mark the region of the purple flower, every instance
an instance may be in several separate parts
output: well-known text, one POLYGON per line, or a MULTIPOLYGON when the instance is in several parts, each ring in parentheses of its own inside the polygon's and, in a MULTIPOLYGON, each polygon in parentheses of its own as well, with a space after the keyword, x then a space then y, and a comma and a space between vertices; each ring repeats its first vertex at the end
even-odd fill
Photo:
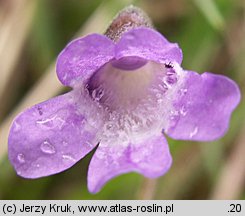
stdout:
POLYGON ((182 59, 182 53, 177 44, 168 42, 162 35, 150 28, 140 27, 124 33, 118 42, 114 42, 105 36, 97 34, 91 34, 73 41, 62 51, 57 60, 57 75, 62 84, 72 87, 72 91, 31 107, 22 113, 14 120, 9 137, 9 159, 20 176, 27 178, 36 178, 57 173, 67 169, 75 164, 98 145, 90 163, 88 173, 88 187, 91 193, 97 193, 105 183, 112 178, 123 173, 134 171, 151 178, 159 177, 168 171, 172 161, 168 145, 163 133, 174 139, 202 141, 211 141, 223 136, 228 129, 229 121, 232 112, 238 104, 240 99, 240 93, 237 84, 225 76, 212 74, 207 72, 200 75, 195 72, 184 70, 180 66, 182 59))

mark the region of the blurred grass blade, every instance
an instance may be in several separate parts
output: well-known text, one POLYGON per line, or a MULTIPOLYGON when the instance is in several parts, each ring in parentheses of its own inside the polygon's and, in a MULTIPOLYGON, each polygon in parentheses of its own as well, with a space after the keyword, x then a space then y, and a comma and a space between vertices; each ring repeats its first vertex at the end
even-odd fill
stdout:
POLYGON ((145 177, 143 180, 142 184, 140 188, 140 191, 139 191, 137 199, 144 200, 153 200, 155 198, 155 194, 157 187, 158 182, 157 178, 153 179, 150 179, 145 177))
POLYGON ((2 100, 2 95, 3 95, 8 83, 12 76, 14 68, 16 64, 21 53, 22 48, 29 31, 31 24, 33 13, 34 15, 36 1, 30 1, 27 0, 23 1, 17 1, 13 3, 13 6, 10 11, 5 17, 5 19, 1 19, 0 36, 0 62, 1 68, 0 91, 0 97, 2 100), (18 35, 16 38, 16 33, 18 35))
POLYGON ((193 0, 193 1, 197 7, 198 7, 205 17, 210 24, 215 30, 220 31, 224 29, 225 23, 223 17, 218 8, 213 0, 193 0))
POLYGON ((228 157, 226 163, 225 163, 219 176, 213 191, 211 195, 211 199, 239 199, 244 189, 245 175, 245 125, 244 125, 239 137, 231 153, 230 157, 228 157))

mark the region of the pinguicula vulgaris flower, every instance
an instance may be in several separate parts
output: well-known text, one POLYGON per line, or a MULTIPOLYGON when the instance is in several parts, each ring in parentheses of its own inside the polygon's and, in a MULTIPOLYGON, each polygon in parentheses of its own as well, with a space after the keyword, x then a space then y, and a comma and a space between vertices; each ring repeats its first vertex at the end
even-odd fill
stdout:
POLYGON ((182 52, 178 45, 170 42, 159 33, 144 22, 138 9, 133 8, 124 10, 112 24, 106 35, 91 34, 73 41, 68 44, 58 57, 57 62, 57 75, 62 84, 73 88, 70 92, 36 105, 26 110, 16 117, 12 125, 9 137, 9 158, 18 175, 27 178, 37 178, 54 174, 65 170, 72 166, 92 150, 97 147, 89 165, 88 176, 88 187, 90 192, 97 193, 107 181, 118 175, 133 171, 150 178, 158 177, 166 173, 170 167, 172 161, 165 135, 180 140, 211 141, 222 137, 227 131, 231 114, 240 101, 239 89, 235 82, 224 76, 212 74, 207 72, 200 75, 195 72, 181 69, 182 52), (141 20, 137 24, 137 19, 141 20))

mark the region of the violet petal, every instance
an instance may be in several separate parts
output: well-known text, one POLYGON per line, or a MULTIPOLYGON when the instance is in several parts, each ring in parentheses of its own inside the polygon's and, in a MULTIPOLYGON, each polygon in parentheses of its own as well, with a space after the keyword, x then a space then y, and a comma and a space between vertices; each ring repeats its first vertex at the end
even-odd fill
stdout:
POLYGON ((163 135, 161 135, 149 138, 141 143, 131 143, 128 145, 123 145, 119 143, 114 143, 115 145, 111 143, 107 143, 107 145, 101 142, 90 163, 88 173, 88 187, 90 192, 95 193, 99 191, 107 181, 121 174, 134 171, 142 174, 147 177, 152 178, 158 177, 162 175, 167 172, 171 165, 172 160, 167 142, 163 135))
POLYGON ((144 59, 150 60, 161 63, 168 61, 174 61, 181 64, 182 60, 182 51, 176 43, 171 43, 158 32, 149 28, 141 27, 129 31, 123 35, 120 41, 116 45, 116 53, 114 58, 119 59, 123 57, 132 56, 140 57, 144 59))
POLYGON ((189 71, 183 71, 186 72, 184 84, 175 97, 173 102, 174 106, 178 113, 170 122, 169 127, 165 130, 166 134, 175 139, 180 139, 202 141, 211 141, 223 136, 228 129, 229 125, 229 122, 232 112, 238 104, 240 100, 240 92, 236 83, 225 76, 212 74, 207 72, 200 75, 197 73, 189 71))
POLYGON ((58 57, 56 66, 57 70, 57 75, 62 84, 69 86, 74 87, 78 81, 84 82, 87 79, 98 69, 104 64, 106 63, 114 57, 114 43, 109 39, 105 36, 97 34, 90 34, 90 35, 74 40, 68 44, 64 50, 60 54, 58 57))
POLYGON ((9 137, 9 145, 8 150, 9 158, 14 167, 19 175, 26 178, 36 178, 53 174, 60 172, 72 166, 94 148, 97 144, 95 136, 97 129, 89 126, 87 119, 80 112, 80 108, 74 101, 75 93, 73 90, 72 92, 59 96, 34 106, 17 116, 12 125, 9 137))

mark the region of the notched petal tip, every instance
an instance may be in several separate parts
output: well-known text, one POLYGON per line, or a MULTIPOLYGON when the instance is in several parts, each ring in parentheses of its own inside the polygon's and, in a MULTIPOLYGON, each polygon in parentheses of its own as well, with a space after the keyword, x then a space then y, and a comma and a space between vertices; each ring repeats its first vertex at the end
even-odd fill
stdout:
POLYGON ((212 76, 218 76, 216 77, 223 81, 223 88, 226 89, 228 88, 230 93, 230 96, 232 96, 232 102, 231 107, 232 111, 239 105, 241 98, 241 92, 239 87, 237 83, 233 80, 226 76, 222 75, 213 74, 209 72, 206 72, 201 75, 207 79, 210 79, 207 77, 212 76), (232 108, 233 105, 233 110, 232 108), (226 83, 227 81, 227 85, 226 83), (228 86, 225 86, 226 85, 228 86))
POLYGON ((224 136, 228 129, 231 116, 232 113, 239 103, 240 99, 240 91, 236 83, 227 77, 213 74, 207 72, 201 75, 187 70, 183 88, 185 92, 181 91, 175 96, 174 106, 178 114, 177 118, 170 120, 169 128, 165 130, 166 134, 175 139, 185 140, 206 141, 212 141, 224 136))
POLYGON ((91 193, 95 193, 99 192, 106 182, 115 177, 122 174, 130 172, 136 172, 150 178, 155 178, 165 174, 169 169, 172 163, 172 159, 171 156, 166 139, 161 135, 155 137, 151 137, 141 143, 129 143, 129 145, 125 146, 120 145, 120 141, 113 144, 108 142, 108 145, 100 144, 93 157, 90 163, 88 173, 88 188, 91 193))

